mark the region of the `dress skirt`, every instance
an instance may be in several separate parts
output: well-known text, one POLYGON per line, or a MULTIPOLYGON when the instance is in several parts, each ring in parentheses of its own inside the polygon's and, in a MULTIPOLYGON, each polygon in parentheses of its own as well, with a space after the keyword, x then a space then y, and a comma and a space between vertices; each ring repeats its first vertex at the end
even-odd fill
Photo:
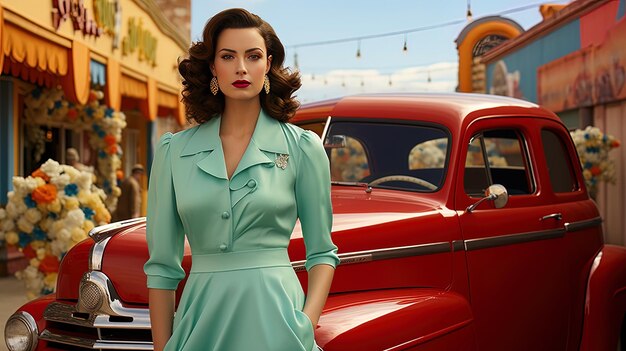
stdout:
POLYGON ((172 335, 165 348, 168 351, 245 351, 249 350, 262 351, 317 351, 312 324, 307 315, 302 312, 305 296, 298 279, 290 263, 286 250, 281 248, 202 255, 192 255, 192 268, 182 294, 175 316, 172 335))

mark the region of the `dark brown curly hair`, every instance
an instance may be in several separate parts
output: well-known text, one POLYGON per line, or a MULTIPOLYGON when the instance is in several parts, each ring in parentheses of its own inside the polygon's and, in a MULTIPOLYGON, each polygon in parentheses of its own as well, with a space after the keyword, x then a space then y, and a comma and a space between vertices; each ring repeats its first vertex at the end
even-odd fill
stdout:
POLYGON ((217 40, 224 29, 256 28, 264 39, 267 49, 267 54, 272 56, 271 66, 267 75, 270 81, 270 93, 266 94, 263 89, 260 95, 261 107, 271 116, 279 121, 286 122, 293 116, 300 103, 292 95, 301 85, 300 75, 296 72, 292 72, 283 66, 285 51, 283 46, 272 27, 257 15, 251 13, 244 9, 236 8, 222 11, 211 18, 207 23, 203 31, 203 40, 192 44, 189 50, 189 56, 180 61, 178 69, 183 79, 182 101, 185 105, 186 116, 188 121, 194 121, 200 124, 218 115, 222 114, 224 110, 225 98, 221 90, 215 97, 210 91, 210 82, 213 76, 209 67, 214 63, 217 40))

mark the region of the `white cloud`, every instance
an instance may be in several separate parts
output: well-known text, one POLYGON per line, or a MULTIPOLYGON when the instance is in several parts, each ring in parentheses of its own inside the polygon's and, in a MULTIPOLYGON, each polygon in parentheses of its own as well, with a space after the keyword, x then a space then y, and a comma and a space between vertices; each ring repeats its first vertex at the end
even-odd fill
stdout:
POLYGON ((353 69, 333 70, 320 74, 312 74, 302 70, 302 87, 298 92, 298 99, 304 103, 356 94, 369 93, 414 92, 453 92, 457 87, 458 64, 453 62, 442 62, 424 66, 408 67, 385 73, 375 69, 353 69), (430 83, 428 80, 430 75, 430 83))

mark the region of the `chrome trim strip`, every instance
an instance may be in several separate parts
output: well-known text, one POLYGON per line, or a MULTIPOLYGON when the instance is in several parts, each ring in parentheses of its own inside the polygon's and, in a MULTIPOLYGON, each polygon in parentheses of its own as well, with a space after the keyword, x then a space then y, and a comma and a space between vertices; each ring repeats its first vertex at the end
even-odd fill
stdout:
POLYGON ((88 268, 92 271, 100 271, 102 268, 102 263, 105 249, 108 243, 112 236, 109 236, 102 240, 97 242, 92 246, 89 258, 89 264, 88 268))
POLYGON ((46 329, 40 335, 41 340, 79 347, 90 349, 109 350, 153 350, 153 346, 152 342, 128 341, 117 341, 99 340, 56 334, 46 329))
MULTIPOLYGON (((387 248, 373 250, 369 250, 339 254, 340 264, 341 265, 360 263, 388 259, 435 254, 449 252, 451 251, 451 246, 449 242, 441 242, 435 243, 387 248)), ((305 260, 299 261, 292 261, 292 265, 295 271, 297 272, 305 270, 305 260)))
POLYGON ((601 217, 596 217, 591 219, 568 223, 565 223, 565 230, 568 232, 573 232, 582 230, 599 226, 602 224, 603 220, 601 217))
POLYGON ((17 319, 24 323, 28 329, 32 339, 31 340, 28 350, 33 351, 37 348, 38 342, 38 329, 37 324, 32 315, 27 312, 23 311, 19 311, 10 316, 10 317, 5 324, 4 336, 6 340, 6 327, 12 319, 17 319))
POLYGON ((534 241, 553 239, 563 237, 565 234, 565 228, 559 229, 512 234, 493 237, 482 238, 466 240, 465 243, 465 249, 468 251, 517 244, 534 241))
POLYGON ((456 240, 452 241, 452 250, 455 251, 464 251, 465 249, 465 244, 463 240, 456 240))
POLYGON ((120 221, 92 228, 88 234, 94 241, 98 242, 105 239, 111 235, 111 231, 122 228, 122 227, 129 226, 139 223, 146 220, 145 216, 136 218, 120 221))
POLYGON ((119 230, 145 221, 145 217, 136 218, 112 223, 93 228, 88 234, 95 242, 94 246, 92 247, 89 259, 89 269, 98 271, 102 269, 102 262, 105 249, 111 237, 119 230))

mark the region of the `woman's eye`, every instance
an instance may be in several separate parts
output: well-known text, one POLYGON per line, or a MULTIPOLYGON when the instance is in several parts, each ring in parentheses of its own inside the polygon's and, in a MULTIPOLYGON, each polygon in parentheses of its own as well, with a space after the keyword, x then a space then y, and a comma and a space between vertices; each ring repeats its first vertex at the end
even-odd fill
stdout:
POLYGON ((249 59, 253 60, 257 60, 261 58, 261 56, 257 54, 253 54, 249 56, 249 59))
POLYGON ((233 56, 231 55, 224 55, 223 54, 222 59, 227 60, 229 60, 233 58, 233 56))

